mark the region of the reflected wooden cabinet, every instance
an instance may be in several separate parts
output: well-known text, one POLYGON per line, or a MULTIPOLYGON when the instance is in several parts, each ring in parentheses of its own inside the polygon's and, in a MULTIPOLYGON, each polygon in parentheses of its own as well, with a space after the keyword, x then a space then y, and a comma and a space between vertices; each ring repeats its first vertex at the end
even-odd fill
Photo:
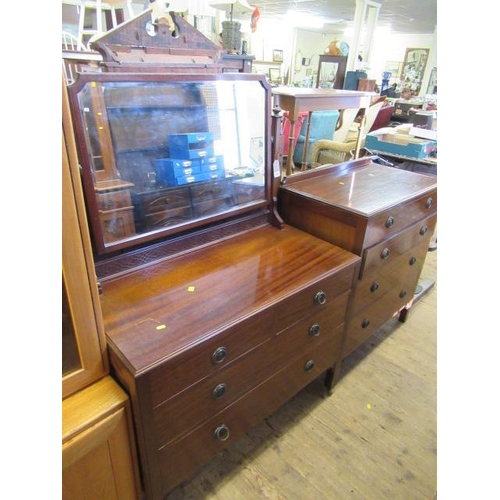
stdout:
POLYGON ((65 88, 63 83, 62 176, 62 244, 62 470, 62 483, 63 499, 74 500, 91 498, 95 500, 134 500, 140 498, 139 479, 129 399, 127 395, 109 375, 106 347, 97 287, 79 177, 78 166, 65 88))

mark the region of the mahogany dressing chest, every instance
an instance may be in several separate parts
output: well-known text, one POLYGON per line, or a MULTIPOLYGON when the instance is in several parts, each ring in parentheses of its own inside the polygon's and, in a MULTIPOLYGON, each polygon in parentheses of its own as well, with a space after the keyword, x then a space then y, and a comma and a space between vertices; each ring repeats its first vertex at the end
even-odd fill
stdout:
POLYGON ((175 486, 195 473, 204 463, 319 376, 325 376, 325 389, 328 393, 336 377, 343 346, 347 311, 352 285, 359 272, 360 256, 282 221, 276 206, 281 170, 273 163, 277 121, 271 113, 271 89, 264 77, 247 74, 179 74, 112 72, 82 75, 68 88, 92 243, 111 372, 130 396, 136 433, 144 495, 148 500, 164 498, 175 486))

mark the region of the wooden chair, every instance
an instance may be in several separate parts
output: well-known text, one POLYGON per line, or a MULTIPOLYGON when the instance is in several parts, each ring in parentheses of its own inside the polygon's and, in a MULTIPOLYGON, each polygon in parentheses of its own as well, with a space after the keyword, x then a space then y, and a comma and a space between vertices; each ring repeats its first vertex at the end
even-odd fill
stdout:
POLYGON ((293 161, 295 165, 302 165, 302 169, 309 165, 310 165, 311 147, 314 142, 321 139, 330 138, 334 137, 335 130, 340 114, 338 110, 332 110, 328 111, 314 111, 311 115, 311 123, 309 129, 309 138, 307 148, 307 156, 305 160, 305 166, 303 163, 303 155, 305 147, 305 139, 308 121, 307 116, 302 123, 300 132, 295 145, 293 156, 293 161))
POLYGON ((86 51, 86 48, 82 42, 74 35, 70 33, 63 31, 62 34, 62 54, 63 52, 62 63, 63 73, 66 85, 69 85, 74 82, 77 68, 77 65, 69 59, 64 57, 65 52, 66 53, 86 51))

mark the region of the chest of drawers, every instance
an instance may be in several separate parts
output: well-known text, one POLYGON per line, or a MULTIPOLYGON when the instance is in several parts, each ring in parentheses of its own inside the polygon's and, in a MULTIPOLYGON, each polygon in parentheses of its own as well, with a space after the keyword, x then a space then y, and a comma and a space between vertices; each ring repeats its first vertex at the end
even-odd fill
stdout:
POLYGON ((406 312, 411 305, 437 218, 437 179, 433 177, 395 169, 372 163, 370 159, 361 159, 346 164, 322 167, 312 171, 294 175, 279 189, 279 212, 287 223, 342 247, 360 256, 362 260, 351 303, 343 354, 343 358, 369 338, 372 333, 395 314, 406 312))
POLYGON ((359 271, 360 257, 293 227, 278 228, 262 226, 182 255, 134 271, 103 283, 101 299, 113 372, 131 395, 146 496, 150 499, 158 499, 191 475, 208 460, 284 403, 314 379, 326 372, 325 386, 330 390, 334 368, 341 358, 347 307, 353 282, 359 271))

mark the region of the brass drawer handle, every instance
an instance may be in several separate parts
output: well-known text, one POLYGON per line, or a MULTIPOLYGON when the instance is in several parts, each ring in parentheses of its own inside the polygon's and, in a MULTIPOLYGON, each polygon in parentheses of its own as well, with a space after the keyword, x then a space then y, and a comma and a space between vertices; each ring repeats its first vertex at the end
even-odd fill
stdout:
POLYGON ((389 257, 390 253, 390 250, 388 248, 384 248, 380 255, 381 259, 385 260, 389 257))
POLYGON ((370 320, 368 319, 364 319, 361 324, 362 328, 367 328, 370 324, 370 320))
POLYGON ((215 429, 214 434, 214 438, 215 438, 221 441, 225 441, 230 438, 229 437, 230 434, 229 429, 225 424, 221 424, 215 429))
POLYGON ((425 207, 428 209, 432 207, 433 203, 433 199, 434 198, 430 197, 426 200, 425 207))
POLYGON ((426 226, 422 226, 421 230, 420 228, 419 234, 423 236, 424 235, 427 233, 428 229, 428 227, 426 226))
POLYGON ((309 329, 309 336, 311 337, 315 337, 319 336, 321 332, 321 328, 319 324, 315 323, 309 329))
POLYGON ((225 395, 226 389, 226 384, 224 383, 219 383, 213 390, 212 395, 212 399, 216 400, 220 398, 225 395))
POLYGON ((394 224, 395 220, 393 216, 389 216, 386 221, 385 224, 386 228, 391 228, 394 224))
POLYGON ((371 286, 370 285, 370 290, 372 293, 376 292, 379 288, 379 284, 377 282, 373 282, 371 286))
POLYGON ((315 362, 311 359, 306 362, 304 366, 304 370, 307 372, 309 372, 314 368, 315 364, 315 362))
POLYGON ((326 302, 326 294, 322 291, 320 291, 316 293, 314 300, 315 303, 319 305, 324 305, 326 302))
POLYGON ((226 347, 222 346, 221 346, 214 351, 212 355, 212 362, 215 364, 222 362, 225 358, 228 352, 226 347))

